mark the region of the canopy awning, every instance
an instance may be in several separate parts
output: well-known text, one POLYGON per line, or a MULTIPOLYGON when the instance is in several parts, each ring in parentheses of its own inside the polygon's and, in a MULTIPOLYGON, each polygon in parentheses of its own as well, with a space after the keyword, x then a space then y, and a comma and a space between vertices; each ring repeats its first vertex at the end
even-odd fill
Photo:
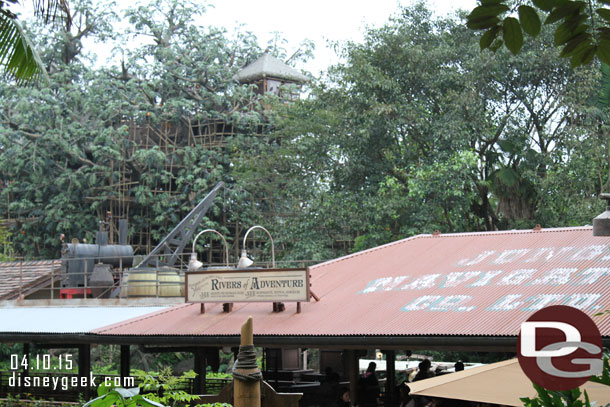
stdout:
MULTIPOLYGON (((477 367, 454 373, 447 374, 411 383, 409 383, 412 395, 427 396, 451 399, 455 399, 511 406, 523 406, 522 397, 535 398, 537 394, 531 382, 521 369, 517 359, 504 361, 477 367)), ((588 382, 580 388, 587 391, 592 405, 595 400, 599 407, 610 403, 610 386, 588 382)))

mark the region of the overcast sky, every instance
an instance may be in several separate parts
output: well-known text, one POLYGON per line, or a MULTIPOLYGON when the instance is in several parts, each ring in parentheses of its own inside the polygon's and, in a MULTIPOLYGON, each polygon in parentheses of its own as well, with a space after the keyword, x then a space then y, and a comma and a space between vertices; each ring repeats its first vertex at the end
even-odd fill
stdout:
MULTIPOLYGON (((316 45, 315 58, 302 67, 315 75, 329 65, 338 61, 332 50, 327 46, 328 41, 361 40, 366 26, 377 27, 388 21, 389 17, 397 12, 401 5, 413 4, 411 0, 310 0, 303 2, 280 0, 259 0, 255 1, 233 0, 211 0, 214 7, 209 9, 207 13, 210 24, 226 27, 231 32, 240 22, 248 30, 256 34, 260 46, 264 48, 271 37, 270 33, 280 31, 288 41, 287 49, 292 52, 306 38, 314 41, 316 45)), ((476 5, 476 0, 428 0, 429 7, 438 15, 445 15, 459 8, 471 9, 476 5)))
MULTIPOLYGON (((338 58, 329 46, 329 42, 341 42, 347 40, 361 41, 366 27, 379 27, 389 20, 390 16, 396 13, 401 6, 412 4, 415 0, 310 0, 306 1, 282 0, 207 0, 209 6, 202 23, 206 25, 226 28, 229 33, 233 32, 239 25, 243 26, 242 30, 252 32, 257 36, 260 46, 264 49, 271 38, 273 32, 280 32, 287 42, 284 46, 290 53, 295 51, 303 40, 308 39, 314 41, 316 48, 313 59, 299 68, 307 70, 316 76, 330 65, 339 62, 338 58)), ((477 0, 427 0, 429 7, 439 16, 454 12, 458 8, 470 10, 475 6, 477 0)), ((98 54, 97 66, 104 64, 111 53, 112 44, 86 44, 88 50, 95 49, 98 54)), ((23 0, 24 15, 31 15, 31 1, 23 0)), ((122 9, 139 2, 131 0, 118 2, 122 9)))

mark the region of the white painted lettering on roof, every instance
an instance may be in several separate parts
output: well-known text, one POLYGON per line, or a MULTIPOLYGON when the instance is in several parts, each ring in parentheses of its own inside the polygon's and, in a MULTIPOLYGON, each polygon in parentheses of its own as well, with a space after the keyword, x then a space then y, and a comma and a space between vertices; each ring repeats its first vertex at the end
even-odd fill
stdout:
POLYGON ((520 294, 512 294, 504 297, 499 300, 487 309, 491 310, 502 311, 514 310, 519 307, 525 303, 522 301, 518 301, 516 300, 523 296, 520 294))
POLYGON ((494 270, 492 271, 488 271, 484 272, 482 277, 481 277, 475 282, 469 285, 468 287, 480 287, 488 285, 492 279, 503 272, 502 270, 494 270))
POLYGON ((365 294, 377 291, 389 291, 396 287, 410 276, 398 276, 396 277, 386 277, 377 279, 370 282, 367 285, 361 292, 365 294))
POLYGON ((610 274, 610 268, 606 267, 602 267, 600 268, 589 268, 583 271, 581 275, 586 277, 577 283, 577 285, 586 285, 595 283, 602 277, 610 274))
POLYGON ((428 308, 433 305, 440 300, 443 296, 421 296, 403 307, 403 311, 414 311, 423 310, 428 308))
POLYGON ((500 279, 497 285, 519 285, 526 281, 530 279, 537 270, 535 269, 520 269, 512 272, 506 276, 500 279))
POLYGON ((419 289, 430 288, 434 286, 436 280, 442 274, 428 274, 416 279, 412 282, 403 286, 400 290, 419 289))
POLYGON ((460 312, 471 311, 476 308, 473 306, 461 306, 466 303, 472 299, 472 297, 467 295, 453 295, 442 298, 435 304, 429 309, 432 311, 456 311, 460 312))
POLYGON ((581 294, 573 294, 568 297, 563 305, 571 306, 583 310, 592 308, 594 309, 598 309, 601 307, 595 304, 602 296, 601 294, 593 293, 585 293, 581 294))
POLYGON ((576 268, 556 268, 551 270, 541 278, 535 280, 528 284, 535 285, 563 285, 568 283, 572 274, 579 270, 576 268))
POLYGON ((444 282, 441 282, 439 286, 442 288, 450 287, 454 287, 467 281, 477 276, 482 272, 478 271, 470 271, 468 272, 453 272, 448 274, 444 282))
POLYGON ((549 247, 547 248, 540 248, 535 250, 527 259, 523 260, 524 263, 529 263, 538 261, 542 259, 544 260, 542 261, 548 261, 554 256, 555 252, 555 248, 549 247))
POLYGON ((529 249, 516 249, 512 250, 506 250, 501 253, 493 262, 495 264, 505 264, 510 263, 522 257, 529 252, 529 249))
POLYGON ((467 305, 472 298, 471 291, 490 286, 513 288, 517 291, 504 293, 501 298, 490 299, 491 305, 485 305, 489 311, 508 311, 512 310, 535 311, 552 304, 563 304, 586 310, 595 310, 602 307, 597 304, 602 298, 602 293, 542 293, 527 297, 520 293, 519 287, 523 287, 524 293, 527 286, 543 286, 550 287, 594 285, 604 278, 610 279, 610 267, 574 267, 576 261, 589 263, 595 260, 603 260, 608 254, 608 245, 588 245, 580 248, 572 246, 555 247, 508 249, 502 251, 486 250, 452 264, 461 269, 472 267, 476 270, 452 271, 410 277, 405 275, 381 277, 369 282, 360 293, 364 293, 418 290, 424 291, 416 298, 405 292, 405 304, 401 310, 406 311, 448 311, 461 312, 474 310, 475 306, 467 305), (553 265, 565 263, 566 267, 556 267, 545 269, 544 264, 552 261, 553 265), (447 291, 461 288, 469 291, 447 295, 447 291), (487 267, 502 269, 483 270, 487 267), (523 265, 534 266, 527 268, 518 267, 523 265))
POLYGON ((474 259, 470 260, 468 258, 458 261, 457 266, 469 266, 481 263, 483 261, 494 253, 495 253, 495 250, 491 250, 489 251, 485 251, 481 253, 477 256, 474 259))
POLYGON ((593 245, 589 246, 586 246, 574 254, 569 260, 575 261, 588 260, 592 260, 597 257, 601 255, 605 248, 605 245, 593 245))

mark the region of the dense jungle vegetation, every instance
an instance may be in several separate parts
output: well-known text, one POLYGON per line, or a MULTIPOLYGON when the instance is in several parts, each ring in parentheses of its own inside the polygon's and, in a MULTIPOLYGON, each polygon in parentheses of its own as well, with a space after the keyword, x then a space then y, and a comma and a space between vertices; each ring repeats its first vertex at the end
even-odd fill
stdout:
POLYGON ((117 167, 139 180, 128 189, 131 201, 130 234, 149 224, 159 240, 221 179, 231 186, 210 213, 205 226, 223 229, 227 219, 246 225, 263 224, 274 234, 279 259, 321 260, 417 234, 438 230, 444 233, 590 224, 605 206, 596 196, 610 189, 610 139, 608 135, 610 76, 597 62, 573 70, 552 44, 553 32, 545 25, 537 38, 528 40, 516 56, 502 48, 495 53, 479 51, 479 35, 465 26, 465 14, 438 18, 423 4, 402 8, 382 28, 368 28, 364 42, 336 44, 343 61, 307 84, 300 99, 286 104, 272 95, 258 97, 251 86, 238 84, 231 76, 266 51, 305 71, 313 45, 305 40, 296 52, 286 50, 280 36, 263 51, 252 34, 196 24, 206 7, 186 0, 155 0, 120 13, 114 2, 70 1, 73 25, 69 30, 28 25, 49 75, 49 83, 22 88, 4 80, 0 85, 0 217, 13 219, 9 229, 13 255, 31 258, 59 257, 59 236, 90 238, 104 212, 105 202, 117 192, 106 187, 119 177, 117 167), (158 148, 137 148, 129 156, 128 121, 180 127, 189 121, 219 119, 231 125, 235 133, 224 148, 180 147, 170 155, 158 148), (92 47, 111 39, 117 40, 112 62, 96 65, 92 47), (171 185, 174 193, 154 193, 171 185), (170 172, 168 162, 177 163, 170 172), (265 136, 256 135, 262 126, 265 136))

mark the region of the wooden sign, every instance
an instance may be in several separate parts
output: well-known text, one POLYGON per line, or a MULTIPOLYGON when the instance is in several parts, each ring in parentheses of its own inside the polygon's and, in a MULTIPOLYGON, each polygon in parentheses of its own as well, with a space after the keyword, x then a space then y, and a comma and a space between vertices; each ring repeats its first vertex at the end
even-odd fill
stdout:
POLYGON ((185 294, 187 303, 209 303, 220 302, 224 303, 241 302, 307 302, 309 298, 309 277, 307 269, 253 269, 233 270, 221 270, 190 272, 185 273, 185 294))

